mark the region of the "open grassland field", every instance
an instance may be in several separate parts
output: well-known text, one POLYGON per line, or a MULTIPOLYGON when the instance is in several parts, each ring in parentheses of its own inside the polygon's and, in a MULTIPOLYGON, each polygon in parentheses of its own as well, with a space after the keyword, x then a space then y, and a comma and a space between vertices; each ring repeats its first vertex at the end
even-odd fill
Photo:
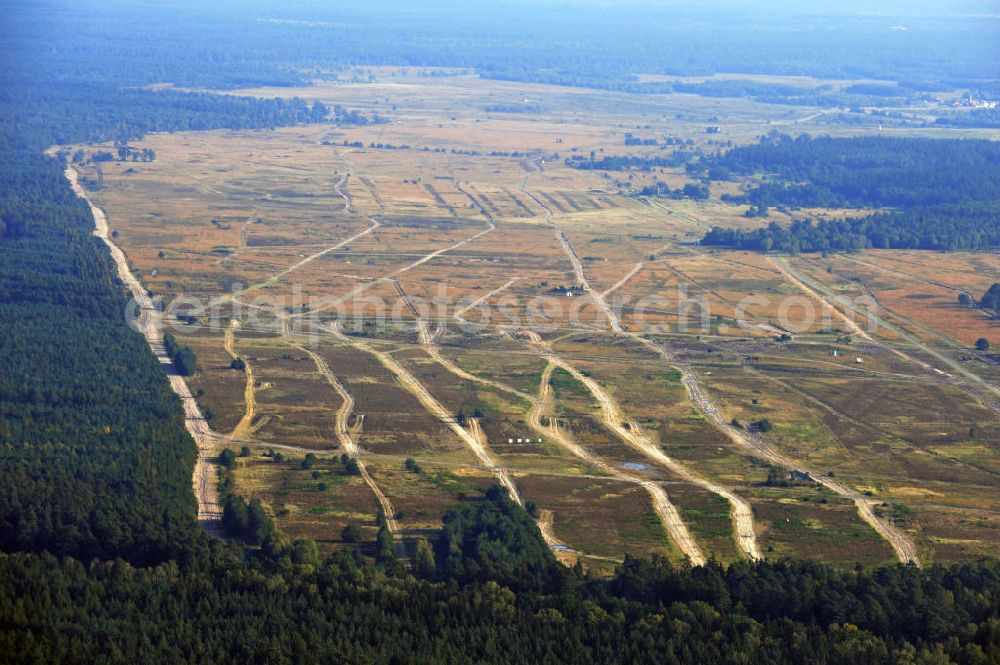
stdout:
MULTIPOLYGON (((444 510, 500 482, 537 515, 549 544, 601 572, 628 553, 731 561, 745 556, 818 558, 839 565, 886 563, 910 545, 923 561, 968 561, 1000 545, 1000 360, 971 347, 982 336, 1000 346, 1000 322, 957 301, 962 292, 978 298, 1000 274, 997 254, 883 250, 789 257, 702 247, 696 242, 713 226, 749 230, 764 224, 721 196, 740 194, 738 182, 711 182, 707 200, 640 195, 657 181, 676 189, 693 183, 672 153, 747 144, 772 129, 846 136, 878 131, 876 126, 830 124, 818 109, 684 95, 639 95, 480 80, 470 76, 424 78, 380 67, 370 82, 322 81, 310 88, 250 90, 240 94, 305 97, 381 115, 389 122, 359 126, 319 124, 268 131, 224 131, 149 135, 137 146, 155 150, 154 162, 92 161, 111 144, 86 146, 77 168, 144 288, 162 299, 168 326, 180 316, 192 325, 174 332, 198 356, 198 369, 188 381, 221 447, 249 449, 232 471, 232 492, 261 499, 283 531, 338 549, 348 522, 361 527, 361 547, 374 550, 377 511, 390 504, 401 540, 434 536, 444 510), (661 160, 648 168, 581 169, 566 164, 570 158, 661 160), (626 145, 626 135, 657 140, 655 145, 626 145), (346 468, 350 457, 364 462, 364 476, 346 468), (506 105, 531 107, 529 112, 489 111, 506 105)), ((906 129, 892 125, 893 134, 996 137, 991 130, 906 129)), ((795 214, 838 217, 867 211, 810 209, 795 214)), ((789 223, 790 213, 774 210, 769 221, 789 223)))

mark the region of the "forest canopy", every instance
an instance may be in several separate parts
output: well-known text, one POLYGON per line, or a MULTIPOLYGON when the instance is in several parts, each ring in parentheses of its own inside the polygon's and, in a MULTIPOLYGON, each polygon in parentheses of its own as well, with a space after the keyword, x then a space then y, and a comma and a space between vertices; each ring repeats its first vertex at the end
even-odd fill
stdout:
POLYGON ((734 199, 749 204, 758 216, 772 206, 878 209, 875 213, 852 219, 799 220, 784 228, 773 222, 766 227, 747 231, 715 227, 704 236, 701 243, 764 251, 796 252, 853 251, 868 248, 956 250, 979 250, 1000 247, 1000 144, 992 141, 871 137, 847 138, 789 136, 772 132, 753 145, 735 148, 721 155, 707 158, 699 165, 710 179, 715 172, 756 177, 745 196, 734 199))

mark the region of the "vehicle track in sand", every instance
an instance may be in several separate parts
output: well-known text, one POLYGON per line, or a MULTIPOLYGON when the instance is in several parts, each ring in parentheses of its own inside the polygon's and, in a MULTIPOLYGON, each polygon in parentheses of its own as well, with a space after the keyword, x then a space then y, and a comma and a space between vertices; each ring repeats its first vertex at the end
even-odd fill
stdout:
MULTIPOLYGON (((761 557, 756 535, 752 509, 748 503, 733 492, 702 477, 667 455, 639 429, 637 423, 632 423, 628 429, 623 426, 624 418, 619 407, 597 382, 581 373, 574 367, 560 358, 532 331, 527 331, 530 341, 540 353, 545 354, 585 385, 601 406, 603 417, 609 428, 625 442, 686 480, 704 488, 723 498, 729 503, 735 538, 739 549, 750 558, 756 559, 761 557)), ((608 305, 603 294, 596 291, 590 286, 582 264, 562 230, 553 220, 553 212, 527 189, 527 175, 522 180, 522 191, 545 211, 546 223, 555 229, 556 235, 573 267, 577 279, 596 305, 606 316, 613 333, 628 336, 648 346, 649 341, 637 334, 625 330, 616 311, 608 305)), ((604 293, 609 293, 628 279, 624 279, 604 293)), ((633 272, 625 277, 630 278, 640 268, 633 268, 633 272)))
MULTIPOLYGON (((453 374, 465 380, 485 385, 516 396, 529 402, 533 401, 534 397, 501 382, 477 376, 466 371, 452 361, 441 354, 436 342, 436 335, 431 333, 425 320, 399 282, 393 278, 392 282, 398 294, 414 318, 420 344, 424 351, 436 362, 453 374)), ((460 318, 457 313, 455 318, 460 318)))
POLYGON ((600 294, 602 298, 607 298, 612 293, 622 287, 636 275, 644 266, 644 262, 641 261, 636 263, 634 267, 613 285, 600 294))
POLYGON ((392 282, 395 278, 440 256, 466 245, 495 230, 497 226, 489 219, 487 228, 449 246, 432 252, 380 278, 361 284, 345 294, 322 306, 307 312, 303 312, 292 315, 292 319, 319 314, 339 305, 357 296, 376 285, 392 282))
POLYGON ((558 364, 550 359, 542 374, 539 386, 539 393, 528 416, 529 425, 538 433, 554 441, 560 446, 583 461, 617 479, 642 486, 650 496, 655 511, 659 517, 668 537, 683 555, 687 557, 693 565, 704 565, 706 559, 700 547, 696 542, 663 488, 654 481, 640 478, 621 470, 611 463, 595 455, 579 444, 564 430, 560 428, 554 418, 549 418, 549 426, 542 424, 542 418, 546 410, 551 410, 552 394, 550 385, 552 373, 558 364))
POLYGON ((995 476, 1000 477, 1000 472, 985 466, 978 466, 960 458, 943 454, 931 448, 919 446, 890 432, 858 419, 839 409, 816 396, 788 382, 764 372, 749 367, 744 370, 764 380, 779 386, 814 404, 828 413, 844 421, 881 439, 888 439, 905 447, 917 454, 933 456, 940 460, 952 463, 967 469, 971 469, 995 476))
MULTIPOLYGON (((1000 404, 997 400, 1000 396, 1000 387, 994 385, 927 345, 907 331, 890 323, 883 318, 877 319, 877 325, 885 328, 900 336, 908 343, 963 377, 963 380, 901 350, 874 338, 858 326, 851 317, 840 311, 835 304, 839 304, 849 311, 860 313, 858 307, 827 291, 824 286, 799 273, 784 258, 768 257, 781 273, 793 284, 836 312, 848 325, 854 331, 867 341, 897 356, 922 368, 935 380, 944 380, 972 395, 985 407, 1000 415, 1000 404)), ((882 307, 875 301, 876 307, 882 307)))
MULTIPOLYGON (((212 307, 218 306, 227 302, 240 302, 239 298, 253 291, 272 286, 288 275, 324 256, 341 249, 362 238, 372 233, 382 225, 374 216, 364 216, 370 223, 367 228, 352 236, 305 257, 292 265, 272 274, 264 279, 232 293, 212 299, 210 305, 191 311, 194 315, 212 307)), ((344 200, 343 212, 347 214, 356 214, 353 212, 350 196, 342 189, 353 172, 353 166, 347 156, 341 156, 348 165, 348 170, 334 185, 335 192, 344 200)), ((245 249, 246 237, 249 227, 250 219, 241 230, 241 254, 245 249)))
POLYGON ((492 290, 480 297, 472 301, 468 304, 456 310, 453 314, 453 318, 460 323, 471 325, 475 325, 463 318, 465 313, 481 305, 491 298, 505 291, 522 278, 513 278, 500 287, 492 290))
MULTIPOLYGON (((529 415, 529 425, 538 433, 543 436, 549 435, 549 431, 541 426, 539 420, 531 418, 539 406, 539 399, 503 383, 479 377, 467 372, 448 359, 442 356, 435 343, 435 337, 430 334, 425 321, 399 282, 392 280, 398 293, 415 319, 421 346, 428 355, 447 370, 460 378, 498 389, 517 396, 533 405, 529 415)), ((544 541, 555 553, 557 558, 566 565, 572 565, 576 557, 603 558, 588 554, 570 547, 556 537, 551 527, 552 511, 541 511, 537 521, 539 529, 544 541), (547 514, 549 523, 543 522, 547 514)), ((469 418, 467 422, 470 432, 479 442, 483 449, 489 449, 488 439, 477 418, 469 418)), ((514 498, 520 504, 520 498, 514 498)), ((460 319, 460 314, 455 317, 460 319)))
POLYGON ((172 389, 182 401, 185 417, 185 426, 197 445, 198 453, 192 479, 193 490, 198 504, 198 521, 204 530, 214 535, 222 535, 222 510, 219 500, 216 478, 219 467, 215 452, 215 438, 182 376, 178 374, 164 348, 161 330, 161 314, 154 305, 147 291, 131 271, 124 253, 111 239, 106 214, 92 202, 79 182, 79 175, 72 166, 67 166, 64 174, 75 193, 89 205, 95 222, 94 234, 105 243, 114 262, 119 277, 128 289, 140 309, 135 323, 166 372, 172 389))
MULTIPOLYGON (((748 434, 729 423, 706 395, 697 378, 691 370, 683 366, 678 366, 682 373, 682 381, 691 400, 701 413, 737 445, 777 466, 790 470, 797 469, 805 471, 813 480, 840 495, 853 501, 862 520, 869 524, 880 536, 888 542, 901 562, 920 565, 917 549, 913 542, 892 524, 877 517, 872 510, 871 502, 859 492, 850 489, 825 475, 816 473, 799 464, 794 460, 775 451, 760 438, 748 434)), ((669 353, 664 349, 660 349, 664 354, 669 353)))
POLYGON ((538 527, 543 539, 553 551, 557 560, 565 566, 570 567, 574 565, 577 561, 578 553, 566 545, 556 536, 553 525, 554 519, 554 515, 551 510, 541 509, 537 521, 538 527))
POLYGON ((248 358, 239 354, 235 348, 235 330, 239 323, 234 318, 225 330, 223 344, 226 351, 234 361, 238 360, 243 362, 243 369, 245 376, 244 403, 244 413, 241 419, 229 435, 232 439, 242 439, 250 437, 253 433, 253 424, 256 408, 256 388, 253 370, 248 358))
POLYGON ((459 424, 454 417, 426 388, 417 378, 388 353, 380 350, 357 338, 346 335, 339 329, 339 321, 331 325, 323 326, 334 338, 376 358, 381 364, 395 376, 400 385, 414 396, 427 411, 449 427, 474 454, 479 461, 481 467, 491 473, 517 504, 524 505, 520 495, 508 471, 495 461, 484 444, 467 429, 459 424))
POLYGON ((759 559, 761 555, 756 536, 752 509, 746 501, 730 490, 708 480, 666 454, 642 429, 638 423, 627 419, 617 401, 597 382, 560 357, 535 333, 529 331, 528 336, 531 344, 547 359, 570 374, 588 389, 600 406, 602 418, 608 428, 622 441, 683 480, 707 490, 725 499, 729 504, 734 533, 738 547, 748 558, 759 559))
MULTIPOLYGON (((704 391, 697 376, 690 368, 678 362, 665 347, 641 335, 625 332, 630 337, 638 341, 661 357, 665 362, 680 371, 689 400, 706 419, 735 443, 746 450, 763 455, 772 463, 790 470, 795 469, 805 470, 819 483, 854 502, 860 517, 888 542, 901 562, 920 565, 917 549, 913 542, 894 525, 877 517, 872 510, 870 502, 861 494, 842 485, 831 478, 805 469, 794 461, 773 451, 762 439, 750 436, 728 423, 704 391)), ((601 299, 595 299, 595 303, 602 308, 613 330, 617 332, 622 329, 616 312, 601 299)), ((777 263, 779 269, 808 292, 820 296, 777 263)), ((872 339, 848 317, 838 311, 839 315, 865 338, 872 339)), ((551 211, 539 202, 546 210, 551 224, 551 211)), ((744 547, 743 534, 739 532, 740 536, 739 544, 744 547)), ((734 511, 734 524, 736 520, 736 505, 732 503, 734 511)), ((580 263, 580 276, 586 279, 580 263)), ((752 527, 752 511, 748 517, 752 527)))
MULTIPOLYGON (((396 512, 390 500, 381 489, 369 472, 362 458, 362 451, 351 435, 348 425, 348 420, 354 408, 354 398, 336 377, 325 360, 317 353, 305 347, 293 343, 286 327, 284 339, 293 347, 309 356, 316 368, 341 399, 341 404, 335 415, 335 432, 338 440, 348 456, 357 462, 361 477, 376 497, 384 515, 387 527, 392 534, 398 534, 399 528, 396 519, 396 512)), ((397 547, 402 547, 402 543, 397 543, 397 547)))

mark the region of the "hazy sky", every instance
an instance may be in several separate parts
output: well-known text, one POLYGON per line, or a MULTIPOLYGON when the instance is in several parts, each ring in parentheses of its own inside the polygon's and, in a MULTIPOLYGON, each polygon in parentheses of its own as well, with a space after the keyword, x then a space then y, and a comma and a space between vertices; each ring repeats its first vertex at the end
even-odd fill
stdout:
MULTIPOLYGON (((529 12, 533 8, 550 9, 564 7, 570 10, 586 7, 625 11, 629 8, 690 13, 710 13, 714 11, 736 11, 759 14, 777 13, 791 15, 968 15, 1000 15, 1000 0, 524 0, 480 0, 474 3, 464 0, 369 0, 360 7, 374 11, 399 9, 418 10, 422 7, 461 8, 465 14, 471 8, 487 16, 492 10, 506 10, 516 7, 529 12)), ((313 14, 351 12, 359 7, 330 0, 106 0, 102 4, 178 6, 188 6, 200 8, 226 8, 236 11, 307 11, 313 14)))

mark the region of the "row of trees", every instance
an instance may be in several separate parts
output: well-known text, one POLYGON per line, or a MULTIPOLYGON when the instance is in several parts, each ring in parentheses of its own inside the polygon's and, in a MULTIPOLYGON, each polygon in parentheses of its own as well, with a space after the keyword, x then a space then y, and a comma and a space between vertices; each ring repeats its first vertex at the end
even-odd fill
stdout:
POLYGON ((652 157, 617 155, 602 156, 598 158, 593 154, 588 157, 577 155, 571 156, 565 160, 566 165, 581 170, 603 170, 608 171, 635 170, 649 171, 655 168, 669 168, 679 166, 693 157, 693 153, 675 152, 667 155, 652 157))
POLYGON ((666 184, 658 180, 655 184, 645 186, 640 190, 639 194, 643 196, 649 196, 667 198, 677 200, 682 199, 707 200, 710 196, 709 187, 694 183, 686 183, 682 188, 672 189, 666 184))
POLYGON ((173 363, 178 373, 183 376, 191 376, 197 371, 197 358, 195 353, 190 347, 179 344, 172 333, 166 333, 163 337, 163 342, 166 353, 173 363))

